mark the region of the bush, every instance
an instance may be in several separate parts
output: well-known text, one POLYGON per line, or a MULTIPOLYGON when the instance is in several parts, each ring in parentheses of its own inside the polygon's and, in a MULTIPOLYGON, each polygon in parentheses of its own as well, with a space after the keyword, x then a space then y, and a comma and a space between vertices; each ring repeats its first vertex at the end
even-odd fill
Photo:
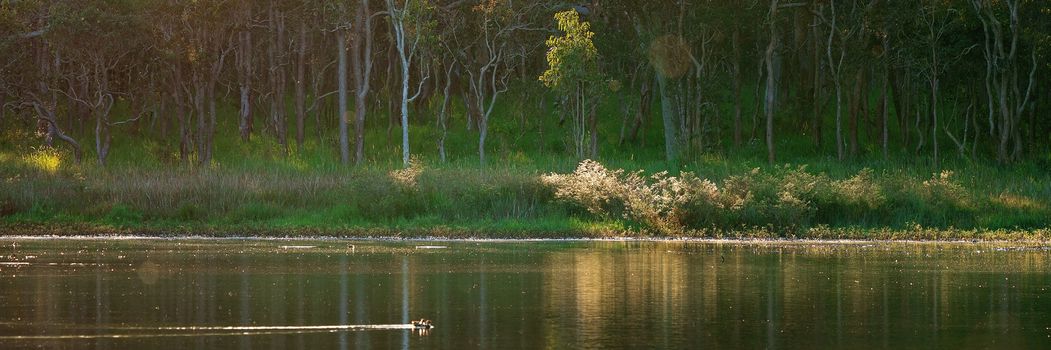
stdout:
POLYGON ((724 209, 722 196, 715 184, 708 180, 699 178, 692 173, 686 172, 677 177, 660 172, 646 178, 641 171, 629 173, 622 170, 609 170, 596 161, 584 160, 572 174, 548 174, 541 177, 542 183, 554 188, 556 198, 578 205, 591 213, 611 219, 624 218, 640 223, 663 234, 676 234, 685 229, 707 222, 713 222, 711 218, 719 216, 719 211, 724 209))
POLYGON ((944 224, 966 214, 973 200, 968 192, 952 178, 952 172, 943 172, 920 184, 916 181, 905 181, 906 186, 888 195, 885 179, 878 178, 871 169, 865 168, 849 178, 841 180, 830 179, 827 175, 808 173, 805 166, 796 168, 779 167, 770 172, 762 172, 757 168, 746 173, 727 177, 721 187, 688 171, 674 177, 662 171, 647 177, 641 172, 608 169, 595 161, 586 160, 571 174, 548 174, 541 177, 542 183, 554 189, 556 198, 582 208, 588 212, 609 219, 628 219, 663 234, 678 234, 685 230, 721 229, 725 230, 763 228, 783 233, 800 231, 816 224, 854 224, 884 221, 893 223, 893 210, 904 210, 909 221, 944 224))

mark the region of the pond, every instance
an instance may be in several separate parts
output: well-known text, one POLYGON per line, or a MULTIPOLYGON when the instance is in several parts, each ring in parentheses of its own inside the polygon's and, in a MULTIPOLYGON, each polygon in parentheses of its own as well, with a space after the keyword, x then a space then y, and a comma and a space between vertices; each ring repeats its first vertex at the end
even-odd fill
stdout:
POLYGON ((904 348, 1051 348, 1051 248, 1037 245, 950 243, 895 243, 568 241, 395 241, 129 238, 123 239, 0 239, 0 348, 190 349, 375 348, 598 348, 841 348, 845 349, 904 348), (422 318, 433 320, 435 328, 427 332, 404 329, 365 329, 346 326, 402 324, 422 318))

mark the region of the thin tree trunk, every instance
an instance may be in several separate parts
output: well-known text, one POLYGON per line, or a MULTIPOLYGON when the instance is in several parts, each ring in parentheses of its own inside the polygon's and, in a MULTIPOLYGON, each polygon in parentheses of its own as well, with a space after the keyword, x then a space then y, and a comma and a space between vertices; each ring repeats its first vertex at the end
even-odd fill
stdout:
POLYGON ((732 84, 734 104, 733 131, 734 144, 735 148, 741 146, 742 142, 742 101, 741 94, 742 76, 740 66, 741 55, 740 50, 740 42, 739 25, 735 24, 732 36, 732 49, 733 53, 732 62, 732 84))
POLYGON ((881 119, 881 149, 884 160, 888 159, 889 129, 889 107, 888 94, 890 77, 889 76, 889 69, 885 66, 889 63, 884 63, 884 67, 880 99, 880 105, 879 107, 881 119))
POLYGON ((192 78, 193 90, 192 96, 193 102, 193 108, 197 123, 196 136, 196 154, 198 165, 205 165, 206 151, 207 121, 208 115, 205 102, 206 96, 206 89, 204 79, 201 74, 199 64, 193 68, 192 78))
POLYGON ((844 158, 844 145, 842 133, 842 91, 841 82, 839 77, 835 77, 835 93, 836 97, 835 114, 836 136, 837 159, 842 161, 844 158))
POLYGON ((895 114, 898 120, 898 127, 901 134, 901 140, 903 148, 906 149, 910 148, 911 134, 909 131, 908 121, 911 115, 911 102, 909 101, 908 90, 906 86, 907 82, 901 79, 901 73, 896 70, 891 70, 891 77, 893 81, 891 85, 891 91, 894 103, 895 114))
POLYGON ((665 77, 661 76, 660 72, 655 72, 661 98, 661 107, 664 127, 666 159, 671 170, 678 170, 678 149, 677 151, 678 139, 677 133, 678 127, 678 116, 676 113, 676 98, 670 94, 674 87, 667 86, 670 84, 665 77))
MULTIPOLYGON (((812 82, 812 112, 813 134, 816 148, 819 150, 823 147, 823 126, 822 107, 823 103, 822 92, 823 88, 822 79, 822 72, 820 48, 820 28, 817 22, 818 16, 814 14, 814 22, 811 27, 812 43, 811 41, 813 59, 812 64, 813 71, 812 82)), ((815 1, 815 13, 823 13, 823 6, 815 1)))
POLYGON ((271 84, 271 121, 274 127, 277 140, 284 150, 288 154, 287 129, 285 114, 285 90, 286 86, 285 69, 285 56, 284 47, 285 41, 284 18, 284 14, 271 7, 270 12, 270 31, 271 29, 269 57, 271 84))
POLYGON ((632 142, 639 140, 638 136, 644 124, 644 121, 650 113, 652 102, 652 95, 651 82, 647 79, 643 79, 640 88, 640 101, 638 110, 636 112, 635 118, 627 138, 632 142))
POLYGON ((400 53, 402 63, 401 68, 402 81, 400 111, 401 118, 402 144, 402 155, 403 165, 408 168, 409 165, 410 157, 408 125, 409 81, 410 75, 409 68, 409 63, 404 53, 400 53))
POLYGON ((305 77, 306 65, 307 41, 307 26, 306 21, 302 21, 299 29, 298 38, 297 68, 296 73, 295 89, 296 127, 296 140, 298 148, 301 148, 304 141, 304 133, 306 114, 306 90, 305 77))
POLYGON ((338 109, 339 121, 338 125, 339 131, 340 149, 341 163, 345 165, 349 164, 350 160, 349 149, 348 126, 347 89, 347 77, 346 36, 347 34, 345 30, 339 30, 336 34, 336 45, 338 60, 338 71, 337 75, 338 89, 338 109))
POLYGON ((355 13, 357 17, 352 46, 352 61, 355 83, 355 165, 361 165, 364 160, 364 134, 367 103, 366 99, 369 91, 373 63, 372 56, 372 31, 371 16, 369 12, 369 0, 361 0, 355 13))
POLYGON ((205 165, 209 164, 212 159, 214 147, 214 138, 217 120, 217 111, 215 89, 216 91, 216 76, 210 77, 206 88, 207 112, 208 119, 204 137, 204 150, 201 161, 205 165))
POLYGON ((591 159, 598 159, 598 133, 597 120, 596 109, 597 105, 596 103, 592 103, 589 109, 588 114, 588 119, 590 138, 590 147, 589 147, 591 159))
POLYGON ((478 144, 479 160, 482 167, 486 166, 485 143, 488 132, 488 118, 479 118, 479 139, 478 144))
POLYGON ((175 65, 174 75, 175 75, 172 87, 173 93, 172 95, 175 106, 175 111, 179 132, 179 149, 180 161, 184 162, 188 162, 190 156, 192 144, 190 130, 190 122, 186 114, 185 107, 186 98, 183 95, 183 88, 184 84, 182 80, 183 70, 181 62, 176 62, 175 65))
POLYGON ((854 78, 854 88, 853 88, 850 100, 850 116, 848 128, 849 128, 849 153, 851 157, 855 157, 857 155, 858 147, 858 133, 859 125, 858 121, 861 107, 861 86, 863 83, 863 68, 859 68, 854 78))
MULTIPOLYGON (((60 126, 56 121, 55 114, 52 108, 42 106, 40 101, 34 101, 32 104, 38 116, 37 118, 47 123, 48 132, 49 138, 56 137, 70 145, 73 149, 75 162, 79 164, 82 160, 82 154, 83 154, 81 146, 76 140, 64 133, 60 126)), ((0 108, 3 108, 3 104, 0 104, 0 108)))
POLYGON ((773 137, 773 120, 775 112, 774 105, 777 92, 775 62, 778 43, 778 37, 776 21, 777 17, 778 0, 772 0, 770 8, 770 40, 766 50, 766 88, 764 110, 766 118, 766 139, 768 158, 768 164, 773 165, 775 161, 775 149, 773 137))
POLYGON ((251 93, 251 85, 253 73, 253 65, 252 60, 253 52, 252 48, 251 31, 245 30, 239 34, 239 45, 237 55, 237 61, 240 87, 239 86, 240 93, 239 128, 241 139, 246 142, 250 140, 253 127, 251 93))
POLYGON ((354 72, 354 87, 356 91, 354 98, 354 164, 361 165, 365 162, 365 116, 368 106, 366 99, 369 95, 369 85, 372 75, 372 17, 369 13, 369 0, 363 0, 358 3, 356 14, 357 18, 354 33, 354 40, 351 44, 351 62, 354 72), (361 46, 364 41, 365 47, 361 46))
POLYGON ((932 142, 934 161, 934 169, 940 169, 939 149, 938 142, 938 105, 937 107, 939 83, 937 74, 935 71, 931 80, 931 102, 932 120, 932 129, 931 133, 932 137, 932 142))
MULTIPOLYGON (((438 124, 440 132, 437 144, 440 161, 444 164, 447 159, 446 155, 445 142, 447 134, 447 116, 453 78, 454 64, 450 63, 448 68, 446 69, 445 84, 443 91, 443 98, 440 112, 438 115, 438 124)), ((484 147, 480 149, 483 154, 484 152, 484 147)))

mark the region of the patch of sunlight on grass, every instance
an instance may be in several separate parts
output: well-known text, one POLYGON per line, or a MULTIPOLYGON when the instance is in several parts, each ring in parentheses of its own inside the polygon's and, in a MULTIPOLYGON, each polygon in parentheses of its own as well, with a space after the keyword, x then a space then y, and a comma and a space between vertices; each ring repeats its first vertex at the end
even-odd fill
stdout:
POLYGON ((617 221, 605 220, 596 221, 582 220, 573 217, 570 222, 570 227, 577 230, 598 232, 609 231, 619 232, 627 229, 622 222, 617 221))
POLYGON ((53 174, 58 171, 62 163, 62 157, 57 150, 50 148, 39 148, 23 156, 23 161, 29 166, 48 173, 53 174))
POLYGON ((1005 208, 1025 210, 1037 210, 1042 211, 1047 210, 1047 204, 1039 202, 1030 197, 1007 193, 1002 193, 992 199, 993 202, 1005 208))

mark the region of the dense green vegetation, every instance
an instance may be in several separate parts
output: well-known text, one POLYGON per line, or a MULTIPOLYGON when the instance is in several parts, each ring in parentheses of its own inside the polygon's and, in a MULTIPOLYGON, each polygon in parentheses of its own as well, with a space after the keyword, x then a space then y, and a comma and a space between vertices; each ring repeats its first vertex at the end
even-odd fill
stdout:
MULTIPOLYGON (((1051 178, 1036 165, 1022 164, 1009 168, 961 162, 949 164, 954 171, 935 172, 930 166, 900 160, 844 163, 829 159, 807 157, 771 168, 762 163, 762 145, 755 145, 725 158, 712 156, 684 165, 682 174, 656 182, 649 176, 663 168, 663 161, 608 161, 609 166, 652 170, 637 176, 600 167, 578 167, 572 157, 558 157, 511 151, 498 153, 499 162, 481 170, 471 159, 444 165, 426 153, 408 169, 401 168, 396 153, 388 160, 365 167, 348 169, 327 157, 284 156, 276 149, 267 157, 265 149, 278 147, 262 138, 246 146, 254 152, 217 153, 214 166, 204 168, 174 165, 156 161, 148 146, 136 140, 117 140, 115 151, 126 156, 106 167, 72 163, 70 153, 44 148, 2 152, 0 204, 4 232, 30 234, 64 234, 95 233, 323 235, 485 237, 605 237, 612 236, 769 237, 940 239, 958 238, 1047 239, 1051 178), (559 182, 548 171, 563 174, 559 182)), ((470 153, 471 143, 450 142, 450 154, 470 153)), ((5 142, 4 150, 24 148, 5 142)))
POLYGON ((1051 8, 1039 1, 809 1, 794 3, 619 1, 570 5, 559 2, 441 1, 145 1, 38 1, 0 2, 0 222, 5 232, 297 233, 521 237, 641 235, 892 238, 1046 238, 1051 219, 1051 135, 1048 50, 1051 46, 1051 8))

